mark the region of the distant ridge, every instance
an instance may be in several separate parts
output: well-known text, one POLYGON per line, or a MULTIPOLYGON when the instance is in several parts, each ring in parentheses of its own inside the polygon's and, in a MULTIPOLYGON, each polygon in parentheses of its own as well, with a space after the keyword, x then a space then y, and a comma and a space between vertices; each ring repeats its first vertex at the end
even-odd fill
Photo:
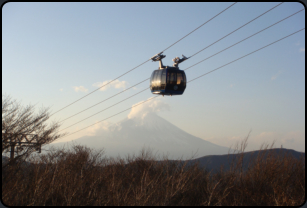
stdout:
MULTIPOLYGON (((231 161, 236 159, 240 157, 240 152, 239 154, 235 154, 215 155, 210 155, 190 160, 170 160, 173 161, 178 161, 179 163, 183 163, 187 162, 188 166, 193 164, 198 163, 199 167, 204 168, 209 171, 215 172, 219 170, 221 166, 223 166, 223 170, 228 171, 230 168, 231 161)), ((305 153, 303 152, 299 152, 291 149, 279 148, 273 148, 275 149, 262 150, 252 151, 243 153, 243 170, 246 171, 249 165, 248 162, 253 159, 257 158, 258 155, 264 152, 265 152, 266 156, 268 153, 272 153, 276 156, 290 155, 297 159, 300 159, 301 157, 305 158, 305 153)), ((2 164, 6 163, 9 161, 9 157, 5 156, 2 156, 2 164)), ((266 158, 265 156, 264 159, 266 158)))
MULTIPOLYGON (((219 170, 222 165, 224 170, 229 170, 231 161, 234 160, 240 156, 239 154, 230 154, 228 155, 214 155, 206 156, 191 160, 188 161, 188 164, 192 164, 196 162, 198 162, 198 163, 200 167, 204 167, 210 171, 216 172, 215 171, 219 170)), ((255 159, 260 154, 265 152, 265 154, 272 153, 277 156, 282 156, 285 154, 290 155, 297 159, 301 157, 305 158, 305 153, 296 151, 291 149, 279 148, 273 148, 275 149, 262 150, 252 151, 243 153, 244 157, 243 158, 243 170, 247 170, 249 164, 248 163, 251 159, 255 159)))
MULTIPOLYGON (((189 159, 196 158, 208 155, 217 155, 228 154, 229 148, 220 146, 194 136, 182 130, 154 113, 147 113, 141 117, 127 118, 108 128, 108 130, 100 130, 100 133, 96 136, 85 136, 75 140, 74 143, 87 146, 95 149, 104 148, 108 156, 116 157, 119 156, 124 157, 128 154, 137 154, 144 148, 152 148, 153 152, 160 156, 167 155, 169 159, 189 159)), ((71 144, 71 142, 65 143, 56 143, 48 146, 60 147, 66 144, 71 144)))

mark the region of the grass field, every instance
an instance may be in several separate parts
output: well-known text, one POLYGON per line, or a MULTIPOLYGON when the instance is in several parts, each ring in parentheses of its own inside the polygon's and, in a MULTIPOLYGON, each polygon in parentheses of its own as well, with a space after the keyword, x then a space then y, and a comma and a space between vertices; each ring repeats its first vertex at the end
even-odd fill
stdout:
MULTIPOLYGON (((2 167, 2 202, 8 206, 41 206, 48 205, 57 206, 114 205, 184 205, 259 206, 265 205, 274 206, 301 206, 305 200, 305 157, 298 159, 286 154, 281 155, 265 154, 266 151, 249 161, 250 168, 243 170, 243 153, 246 146, 246 140, 236 148, 238 156, 236 161, 229 161, 231 168, 225 172, 222 167, 219 171, 212 172, 195 164, 187 166, 187 162, 171 161, 167 159, 157 161, 149 151, 142 151, 139 155, 123 158, 110 158, 104 157, 103 151, 97 151, 81 146, 75 146, 69 150, 59 149, 51 151, 47 154, 29 158, 26 162, 22 161, 2 167)), ((261 146, 261 150, 269 150, 269 145, 261 146)))

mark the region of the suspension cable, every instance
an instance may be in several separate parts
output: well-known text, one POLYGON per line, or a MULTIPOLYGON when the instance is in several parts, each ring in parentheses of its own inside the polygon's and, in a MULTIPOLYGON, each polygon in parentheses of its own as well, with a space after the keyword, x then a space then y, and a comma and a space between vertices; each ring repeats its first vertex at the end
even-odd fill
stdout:
POLYGON ((247 25, 259 18, 265 14, 279 6, 283 3, 285 2, 282 2, 272 8, 263 13, 250 21, 246 23, 230 33, 218 40, 208 46, 201 50, 191 56, 190 57, 190 58, 197 54, 213 45, 218 42, 230 35, 235 32, 247 25))
MULTIPOLYGON (((73 102, 69 104, 52 114, 49 116, 52 116, 57 113, 68 107, 84 98, 100 89, 105 86, 111 83, 121 77, 127 74, 137 68, 151 60, 150 58, 149 60, 147 60, 141 64, 128 71, 114 79, 104 85, 103 85, 89 93, 80 98, 73 102)), ((202 25, 195 29, 191 32, 186 35, 182 38, 177 41, 162 51, 165 51, 183 39, 194 32, 201 27, 219 15, 224 12, 238 2, 235 2, 230 6, 225 9, 206 22, 202 24, 202 25)))
POLYGON ((57 111, 51 115, 49 116, 52 116, 57 113, 68 107, 84 98, 100 89, 105 86, 116 80, 121 77, 137 68, 149 61, 150 60, 148 60, 144 62, 136 67, 135 67, 132 69, 121 75, 107 83, 96 89, 82 97, 66 106, 57 111))
MULTIPOLYGON (((293 35, 303 30, 305 30, 305 28, 303 28, 280 39, 269 44, 254 51, 245 55, 219 67, 206 73, 199 76, 189 81, 190 82, 194 81, 197 79, 219 69, 237 61, 243 58, 252 54, 265 48, 280 41, 293 35)), ((63 137, 72 135, 73 134, 85 129, 96 124, 106 120, 119 114, 131 109, 148 101, 156 98, 161 95, 157 95, 157 96, 150 98, 142 102, 124 110, 105 119, 99 121, 86 127, 76 131, 70 134, 63 136, 63 137)))
MULTIPOLYGON (((293 14, 263 29, 244 39, 222 50, 210 56, 195 64, 183 70, 185 70, 191 68, 196 65, 226 50, 244 41, 262 32, 279 23, 297 14, 306 9, 301 9, 293 14)), ((146 81, 150 79, 151 78, 148 78, 144 80, 122 91, 108 98, 93 105, 65 119, 59 122, 62 122, 79 114, 101 103, 124 92, 146 81)), ((193 56, 197 54, 205 49, 209 47, 209 46, 208 46, 194 54, 193 56)), ((235 30, 222 38, 223 39, 225 37, 238 30, 237 28, 236 30, 235 30)), ((214 42, 215 43, 216 43, 221 40, 220 38, 218 41, 214 42)), ((247 24, 243 25, 246 26, 247 24)), ((242 28, 243 26, 239 27, 242 28)), ((254 21, 256 19, 255 17, 254 21)), ((250 20, 249 24, 251 22, 250 20)), ((211 46, 212 45, 214 44, 209 45, 211 46)), ((274 8, 270 9, 271 10, 274 8)), ((260 17, 259 15, 258 17, 260 17)))
POLYGON ((107 100, 120 94, 140 84, 148 80, 150 80, 148 79, 150 78, 146 79, 126 89, 108 98, 93 105, 73 115, 61 121, 60 122, 60 123, 65 121, 66 120, 67 120, 87 110, 107 100))
POLYGON ((142 104, 159 96, 161 95, 157 95, 157 96, 150 98, 147 100, 135 105, 132 107, 126 109, 122 111, 107 118, 99 121, 84 128, 79 130, 67 135, 63 136, 63 137, 72 135, 73 134, 85 129, 96 124, 108 119, 115 116, 128 110, 132 109, 132 108, 142 104))
POLYGON ((230 62, 213 70, 210 71, 195 78, 189 81, 190 82, 191 82, 199 78, 208 74, 225 66, 230 64, 243 58, 254 53, 267 47, 273 44, 282 40, 299 32, 303 30, 305 30, 305 28, 301 29, 289 35, 282 38, 267 45, 252 52, 230 62))
POLYGON ((185 36, 174 43, 165 49, 164 48, 163 52, 165 51, 180 41, 195 31, 204 25, 209 22, 213 19, 218 16, 222 13, 224 12, 231 7, 237 3, 236 1, 235 3, 234 3, 219 13, 210 19, 209 20, 198 27, 185 36))
POLYGON ((134 96, 143 92, 148 89, 147 86, 146 88, 138 92, 133 95, 126 98, 118 102, 117 103, 110 106, 100 111, 95 113, 90 116, 86 117, 88 118, 82 119, 82 120, 75 123, 59 131, 60 132, 77 124, 83 121, 96 115, 116 105, 134 96))
POLYGON ((204 59, 189 67, 183 70, 186 70, 206 60, 226 50, 246 40, 262 32, 279 23, 287 19, 296 14, 297 14, 302 11, 306 9, 303 9, 299 11, 279 21, 259 31, 240 41, 220 51, 204 59))

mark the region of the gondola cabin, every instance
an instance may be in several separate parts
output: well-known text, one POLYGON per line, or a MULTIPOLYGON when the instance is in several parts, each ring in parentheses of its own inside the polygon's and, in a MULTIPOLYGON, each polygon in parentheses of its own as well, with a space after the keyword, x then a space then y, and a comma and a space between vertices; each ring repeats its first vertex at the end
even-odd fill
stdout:
POLYGON ((152 74, 150 80, 150 89, 153 94, 170 95, 170 96, 175 95, 182 95, 186 87, 186 76, 184 72, 185 71, 180 70, 176 67, 170 67, 168 66, 163 69, 155 70, 152 74))
POLYGON ((162 53, 157 54, 151 58, 149 58, 153 61, 159 61, 159 68, 158 70, 154 70, 151 76, 150 81, 150 89, 153 94, 170 95, 170 96, 175 95, 182 95, 186 87, 186 76, 184 72, 185 71, 180 70, 178 66, 179 64, 180 63, 184 61, 188 58, 183 55, 182 54, 183 58, 181 59, 177 57, 173 59, 174 63, 173 66, 164 66, 162 62, 162 60, 166 56, 161 54, 164 52, 160 52, 162 53))

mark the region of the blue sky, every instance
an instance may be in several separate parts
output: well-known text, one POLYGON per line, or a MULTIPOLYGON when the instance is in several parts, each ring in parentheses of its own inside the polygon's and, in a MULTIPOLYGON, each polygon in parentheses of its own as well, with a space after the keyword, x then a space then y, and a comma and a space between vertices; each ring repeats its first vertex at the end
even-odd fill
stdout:
MULTIPOLYGON (((25 105, 30 103, 52 108, 53 113, 95 89, 102 83, 115 78, 142 63, 169 46, 232 4, 232 2, 217 3, 198 2, 160 3, 36 3, 9 2, 2 7, 2 93, 10 95, 25 105)), ((271 143, 274 139, 276 145, 305 152, 305 30, 300 32, 234 63, 224 67, 188 84, 184 94, 180 96, 158 98, 160 104, 169 108, 162 108, 157 114, 191 134, 216 144, 228 147, 236 142, 241 140, 251 131, 248 150, 258 149, 261 143, 266 142, 271 143)), ((172 65, 172 58, 183 55, 190 56, 278 4, 278 2, 245 3, 239 2, 205 25, 164 52, 166 58, 162 61, 166 65, 172 65)), ((187 70, 186 75, 188 81, 305 27, 305 10, 249 39, 187 70)), ((286 2, 234 33, 186 61, 180 64, 180 68, 184 69, 304 8, 300 2, 286 2)), ((53 120, 59 121, 111 96, 151 76, 152 71, 158 68, 158 63, 150 61, 122 77, 113 85, 103 91, 98 91, 53 116, 53 120)), ((117 113, 153 96, 148 90, 67 130, 73 132, 117 113)), ((148 81, 66 121, 62 127, 64 128, 150 86, 148 81)), ((115 123, 127 117, 129 110, 102 123, 98 128, 109 123, 115 123)), ((88 134, 87 129, 58 141, 67 141, 88 134)))

